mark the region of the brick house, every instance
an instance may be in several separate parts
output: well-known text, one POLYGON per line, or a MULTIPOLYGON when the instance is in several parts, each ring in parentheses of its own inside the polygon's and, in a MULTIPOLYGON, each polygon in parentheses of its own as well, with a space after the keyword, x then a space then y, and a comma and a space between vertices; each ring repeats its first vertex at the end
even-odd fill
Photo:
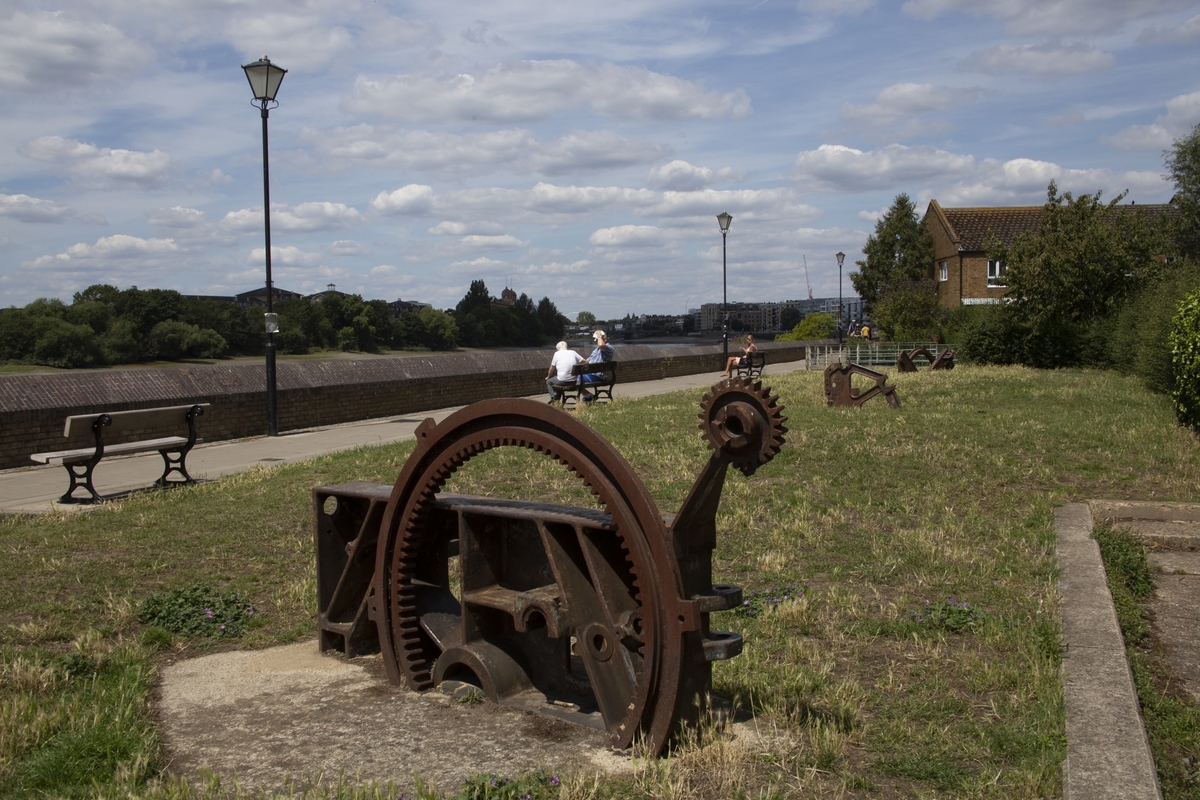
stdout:
MULTIPOLYGON (((1004 281, 1005 265, 987 256, 986 247, 992 235, 1004 243, 1010 243, 1019 234, 1037 232, 1044 206, 944 208, 933 198, 921 223, 929 230, 934 242, 934 262, 931 266, 930 278, 937 282, 939 302, 943 307, 952 308, 962 305, 999 303, 1008 291, 1004 281)), ((1141 212, 1152 217, 1177 213, 1171 204, 1131 204, 1114 207, 1120 213, 1141 212)))
POLYGON ((1018 234, 1037 231, 1044 206, 951 208, 942 208, 935 199, 930 201, 923 223, 931 234, 934 244, 934 261, 931 278, 937 282, 939 302, 944 307, 951 308, 961 305, 996 303, 1008 292, 1003 280, 1004 265, 988 258, 986 247, 993 233, 1000 241, 1009 242, 1018 234))

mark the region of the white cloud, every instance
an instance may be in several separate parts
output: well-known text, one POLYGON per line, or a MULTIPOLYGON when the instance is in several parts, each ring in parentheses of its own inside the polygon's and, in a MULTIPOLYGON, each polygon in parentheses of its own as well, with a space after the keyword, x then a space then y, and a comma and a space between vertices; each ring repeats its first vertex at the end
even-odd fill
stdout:
POLYGON ((369 274, 373 277, 390 277, 396 275, 399 271, 395 266, 389 265, 377 265, 370 270, 369 274))
POLYGON ((677 159, 655 168, 650 171, 647 182, 653 188, 683 191, 702 189, 711 184, 714 179, 713 169, 693 165, 686 161, 677 159))
POLYGON ((502 232, 502 227, 496 223, 483 220, 474 220, 469 223, 458 221, 445 220, 428 229, 428 233, 439 236, 441 235, 462 236, 469 234, 494 235, 502 232))
POLYGON ((863 105, 844 103, 839 113, 842 120, 862 130, 873 138, 893 140, 949 132, 953 126, 927 119, 927 115, 973 103, 982 94, 978 88, 954 88, 929 84, 901 83, 887 87, 878 93, 873 102, 863 105))
POLYGON ((332 243, 329 249, 330 254, 334 255, 349 256, 363 256, 371 254, 369 249, 355 240, 339 240, 332 243))
MULTIPOLYGON (((341 203, 319 202, 308 202, 293 206, 271 203, 271 229, 299 232, 312 232, 340 230, 362 220, 361 214, 354 208, 341 203)), ((227 213, 221 224, 227 229, 241 231, 262 230, 264 223, 261 207, 250 207, 227 213)))
POLYGON ((524 246, 529 243, 520 240, 513 236, 505 234, 501 235, 489 235, 471 234, 462 237, 461 242, 465 245, 472 248, 505 249, 510 249, 524 246))
POLYGON ((354 37, 345 27, 330 24, 329 16, 318 13, 305 13, 289 6, 287 11, 277 8, 264 13, 265 10, 231 18, 225 32, 227 39, 250 60, 257 59, 266 42, 273 62, 286 65, 289 70, 315 70, 325 66, 336 57, 354 48, 354 37))
POLYGON ((11 195, 0 193, 0 216, 10 217, 24 222, 39 223, 63 222, 72 212, 68 206, 47 200, 33 197, 23 194, 11 195))
POLYGON ((667 154, 668 149, 645 141, 630 141, 612 131, 578 131, 546 143, 529 155, 530 166, 537 172, 548 175, 574 174, 607 169, 621 168, 650 162, 667 154))
POLYGON ((58 254, 38 257, 26 265, 38 269, 76 269, 82 266, 89 266, 97 262, 134 261, 176 252, 179 248, 173 239, 145 239, 123 234, 118 234, 100 238, 93 244, 77 243, 58 254))
POLYGON ((625 225, 615 227, 599 229, 592 233, 588 240, 593 244, 602 247, 663 247, 666 243, 663 229, 654 226, 625 225))
POLYGON ((988 16, 1004 21, 1006 31, 1011 34, 1056 36, 1117 32, 1130 22, 1152 16, 1186 9, 1194 5, 1193 0, 996 0, 982 4, 974 0, 908 0, 903 7, 904 11, 924 19, 931 19, 941 14, 952 12, 970 13, 976 16, 988 16))
MULTIPOLYGON (((296 246, 279 247, 272 245, 272 266, 311 268, 323 265, 323 259, 319 254, 302 251, 296 246)), ((265 263, 265 247, 253 248, 247 259, 247 263, 260 264, 265 263)), ((332 271, 328 274, 335 274, 340 275, 345 273, 341 271, 332 271)))
POLYGON ((1171 148, 1175 139, 1188 134, 1196 124, 1200 123, 1200 91, 1174 97, 1166 102, 1167 113, 1160 116, 1153 125, 1140 125, 1127 127, 1111 137, 1103 137, 1103 141, 1118 149, 1160 151, 1171 148))
POLYGON ((389 193, 385 191, 378 194, 372 202, 372 209, 380 213, 391 215, 407 214, 414 215, 420 215, 428 213, 432 210, 433 198, 433 192, 432 187, 426 185, 410 184, 389 193))
POLYGON ((934 179, 948 179, 971 173, 975 166, 975 159, 970 156, 959 155, 931 147, 911 147, 895 144, 866 152, 841 145, 826 144, 813 151, 801 152, 796 158, 792 173, 793 179, 799 182, 814 181, 820 188, 843 191, 862 191, 891 188, 913 182, 934 179))
POLYGON ((82 18, 64 11, 36 11, 14 10, 8 18, 0 19, 0 85, 24 90, 55 93, 75 89, 81 85, 107 81, 116 76, 126 76, 139 70, 147 59, 148 50, 111 25, 82 18))
POLYGON ((1018 74, 1030 74, 1049 79, 1055 79, 1070 75, 1078 75, 1110 68, 1116 64, 1115 57, 1088 44, 1079 43, 1066 45, 1053 43, 1045 43, 1034 45, 1001 44, 974 53, 963 62, 964 66, 983 73, 995 75, 1018 74))
POLYGON ((1166 185, 1161 173, 1144 171, 1115 172, 1107 169, 1070 169, 1054 163, 1030 159, 1014 159, 1007 161, 986 158, 979 165, 975 174, 944 189, 939 189, 938 200, 944 205, 1028 205, 1044 203, 1046 188, 1050 180, 1055 180, 1060 190, 1076 193, 1093 193, 1101 190, 1109 198, 1128 189, 1136 200, 1138 193, 1160 194, 1166 185))
POLYGON ((29 158, 51 164, 71 177, 84 183, 102 186, 127 186, 148 189, 162 185, 172 169, 172 163, 168 154, 160 150, 145 152, 99 147, 95 145, 57 136, 43 136, 28 142, 20 151, 29 158))
POLYGON ((709 91, 700 84, 637 67, 610 64, 587 65, 564 59, 544 61, 518 61, 502 64, 476 75, 402 75, 382 80, 358 77, 352 97, 345 104, 352 113, 387 116, 409 120, 477 120, 502 123, 540 121, 561 112, 586 107, 599 116, 633 120, 664 120, 741 118, 750 114, 750 101, 742 89, 726 93, 709 91))
POLYGON ((147 213, 146 218, 149 223, 156 226, 180 229, 194 229, 203 227, 207 225, 206 214, 202 211, 197 209, 178 206, 163 208, 147 213))
POLYGON ((1200 41, 1200 15, 1197 15, 1176 26, 1164 28, 1153 26, 1143 31, 1137 41, 1142 44, 1156 45, 1169 44, 1179 44, 1200 41))

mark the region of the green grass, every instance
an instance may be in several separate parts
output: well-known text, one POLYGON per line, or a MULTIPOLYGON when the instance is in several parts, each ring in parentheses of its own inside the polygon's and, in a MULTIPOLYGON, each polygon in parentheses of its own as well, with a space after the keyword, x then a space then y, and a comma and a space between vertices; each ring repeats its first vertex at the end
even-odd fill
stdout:
MULTIPOLYGON (((952 372, 893 375, 904 407, 894 411, 877 400, 858 410, 825 407, 819 372, 770 377, 789 418, 788 442, 778 457, 748 480, 735 472, 727 481, 720 514, 715 576, 772 599, 792 583, 801 589, 782 602, 762 602, 758 614, 715 614, 712 625, 745 633, 744 655, 715 665, 715 689, 754 715, 753 736, 716 725, 668 759, 642 765, 632 778, 599 782, 573 775, 558 793, 562 797, 1057 797, 1065 751, 1052 513, 1057 505, 1086 498, 1192 500, 1200 473, 1195 437, 1175 425, 1167 399, 1144 392, 1136 380, 1101 372, 960 367, 952 372)), ((145 695, 159 647, 190 656, 224 640, 178 637, 137 623, 137 607, 150 594, 199 584, 242 594, 257 612, 239 647, 259 647, 312 635, 315 606, 310 487, 353 479, 392 483, 412 445, 404 444, 357 450, 158 495, 141 495, 82 516, 0 519, 0 714, 0 796, 91 794, 205 798, 217 790, 165 778, 145 695)), ((579 412, 627 457, 666 513, 676 512, 709 453, 696 428, 698 392, 681 392, 579 412)), ((504 450, 480 456, 455 475, 448 490, 589 504, 591 499, 560 466, 526 451, 504 450)), ((370 797, 380 788, 341 785, 310 796, 370 797)))

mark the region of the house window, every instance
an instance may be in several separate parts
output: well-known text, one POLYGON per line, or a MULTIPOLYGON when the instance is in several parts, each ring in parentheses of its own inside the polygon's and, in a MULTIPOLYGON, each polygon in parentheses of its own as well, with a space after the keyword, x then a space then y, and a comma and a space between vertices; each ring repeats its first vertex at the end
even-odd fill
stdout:
POLYGON ((939 261, 939 276, 940 281, 948 281, 948 261, 939 261))
POLYGON ((1003 277, 1006 271, 1006 266, 1001 262, 995 259, 989 259, 987 266, 987 282, 989 286, 1002 286, 1006 285, 1003 277))

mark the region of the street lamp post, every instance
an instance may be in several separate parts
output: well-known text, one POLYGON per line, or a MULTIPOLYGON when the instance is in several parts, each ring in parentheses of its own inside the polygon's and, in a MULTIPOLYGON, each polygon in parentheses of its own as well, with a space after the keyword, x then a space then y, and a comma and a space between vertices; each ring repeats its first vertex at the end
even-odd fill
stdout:
POLYGON ((727 258, 726 237, 733 217, 726 212, 722 212, 717 218, 722 233, 723 245, 723 291, 722 314, 723 349, 723 365, 728 363, 728 330, 729 324, 727 306, 727 258))
POLYGON ((845 254, 839 251, 836 255, 837 262, 839 267, 839 295, 837 325, 838 335, 838 343, 841 344, 843 340, 843 331, 844 327, 843 312, 842 277, 842 270, 845 254))
POLYGON ((264 320, 267 337, 265 358, 266 362, 266 386, 268 415, 268 435, 278 436, 276 397, 275 343, 272 336, 278 331, 277 316, 273 311, 273 288, 271 272, 271 244, 269 210, 268 116, 269 108, 278 106, 275 97, 286 71, 271 62, 265 54, 260 60, 242 66, 253 92, 255 104, 261 109, 263 152, 264 215, 265 227, 265 257, 267 304, 264 320))

